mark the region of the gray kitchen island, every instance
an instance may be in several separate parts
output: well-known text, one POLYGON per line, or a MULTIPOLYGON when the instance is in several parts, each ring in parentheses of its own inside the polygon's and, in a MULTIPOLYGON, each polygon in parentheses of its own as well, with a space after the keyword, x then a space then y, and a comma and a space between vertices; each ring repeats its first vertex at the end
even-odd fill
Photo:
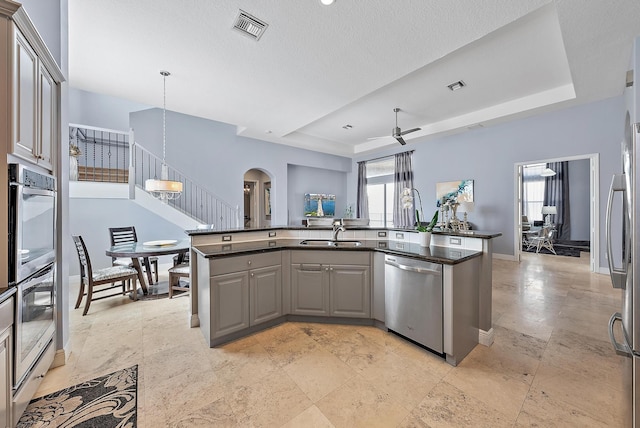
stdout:
MULTIPOLYGON (((450 234, 441 236, 446 239, 453 238, 452 245, 435 245, 421 248, 412 231, 363 228, 350 229, 333 245, 331 230, 285 227, 217 232, 187 231, 191 238, 191 326, 199 326, 209 346, 216 346, 287 321, 324 322, 365 325, 373 325, 386 330, 385 313, 389 311, 389 305, 385 303, 385 256, 392 255, 431 263, 441 267, 440 298, 430 298, 430 307, 424 302, 410 302, 417 307, 416 313, 441 309, 442 327, 434 330, 441 339, 442 347, 416 342, 445 358, 452 365, 458 364, 478 342, 489 345, 485 339, 493 333, 480 328, 483 296, 483 282, 487 275, 482 270, 488 256, 483 250, 485 242, 500 234, 478 234, 464 237, 469 242, 450 234)), ((412 336, 397 330, 408 341, 412 336)), ((442 237, 434 235, 432 244, 442 237)))

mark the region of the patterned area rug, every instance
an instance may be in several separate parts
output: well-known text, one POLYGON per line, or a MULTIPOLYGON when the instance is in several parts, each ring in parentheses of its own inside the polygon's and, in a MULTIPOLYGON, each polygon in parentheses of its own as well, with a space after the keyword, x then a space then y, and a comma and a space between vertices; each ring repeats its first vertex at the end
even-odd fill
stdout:
MULTIPOLYGON (((563 256, 580 257, 582 252, 590 252, 590 241, 557 241, 553 243, 553 244, 556 255, 563 256)), ((544 254, 553 255, 552 252, 545 248, 541 248, 539 252, 540 254, 544 254)), ((536 247, 533 247, 526 250, 526 246, 523 251, 532 253, 536 253, 536 247)))
POLYGON ((32 400, 22 416, 16 427, 81 427, 85 428, 94 427, 108 428, 112 427, 125 428, 134 428, 137 424, 137 365, 129 368, 114 372, 32 400))

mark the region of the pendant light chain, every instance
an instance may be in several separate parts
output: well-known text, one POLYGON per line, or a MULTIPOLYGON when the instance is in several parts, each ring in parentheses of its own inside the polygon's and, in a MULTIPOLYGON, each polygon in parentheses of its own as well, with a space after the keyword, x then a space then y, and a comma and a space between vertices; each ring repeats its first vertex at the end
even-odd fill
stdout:
MULTIPOLYGON (((162 131, 163 135, 162 144, 162 156, 161 175, 160 179, 156 178, 150 178, 145 180, 145 190, 152 195, 165 203, 170 200, 174 200, 180 197, 183 190, 183 182, 169 179, 169 171, 166 162, 166 77, 171 74, 167 71, 159 71, 163 78, 163 114, 162 118, 163 126, 162 131)), ((157 159, 155 162, 157 166, 157 159)))
POLYGON ((160 71, 163 76, 163 154, 162 158, 163 162, 163 165, 167 163, 165 162, 166 156, 166 77, 171 74, 166 71, 160 71))

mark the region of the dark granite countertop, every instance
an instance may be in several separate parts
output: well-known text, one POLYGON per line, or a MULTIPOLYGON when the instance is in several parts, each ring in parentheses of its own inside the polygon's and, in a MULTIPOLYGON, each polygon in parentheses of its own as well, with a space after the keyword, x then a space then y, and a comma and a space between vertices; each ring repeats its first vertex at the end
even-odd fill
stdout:
MULTIPOLYGON (((292 226, 277 226, 253 228, 240 228, 221 230, 199 229, 185 230, 185 233, 190 236, 197 235, 216 235, 241 232, 254 232, 280 230, 332 230, 332 226, 317 226, 311 227, 290 225, 292 226)), ((431 233, 455 236, 464 236, 483 239, 490 239, 502 236, 502 233, 473 230, 456 232, 450 231, 435 230, 431 233)), ((378 230, 387 231, 410 232, 416 233, 415 229, 388 228, 382 227, 360 226, 349 226, 346 230, 370 230, 374 231, 378 230)))
POLYGON ((244 254, 252 254, 289 249, 312 251, 320 250, 327 251, 379 251, 389 254, 404 256, 437 263, 453 265, 481 255, 481 251, 458 249, 434 246, 428 247, 422 247, 418 244, 397 241, 359 240, 363 245, 355 247, 310 246, 301 244, 301 239, 277 239, 275 240, 264 240, 248 242, 215 244, 194 246, 193 250, 204 257, 209 258, 217 258, 233 256, 244 254))
POLYGON ((2 303, 5 301, 17 292, 17 287, 2 287, 4 288, 0 288, 0 303, 2 303))

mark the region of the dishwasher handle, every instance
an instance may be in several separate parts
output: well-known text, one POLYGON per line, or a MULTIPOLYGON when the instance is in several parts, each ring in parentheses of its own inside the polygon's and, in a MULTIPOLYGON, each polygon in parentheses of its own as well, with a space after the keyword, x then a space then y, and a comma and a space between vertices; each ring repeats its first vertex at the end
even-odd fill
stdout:
POLYGON ((438 269, 432 269, 420 267, 403 265, 399 263, 388 260, 385 261, 386 264, 406 271, 420 273, 428 273, 441 275, 441 271, 438 269))

